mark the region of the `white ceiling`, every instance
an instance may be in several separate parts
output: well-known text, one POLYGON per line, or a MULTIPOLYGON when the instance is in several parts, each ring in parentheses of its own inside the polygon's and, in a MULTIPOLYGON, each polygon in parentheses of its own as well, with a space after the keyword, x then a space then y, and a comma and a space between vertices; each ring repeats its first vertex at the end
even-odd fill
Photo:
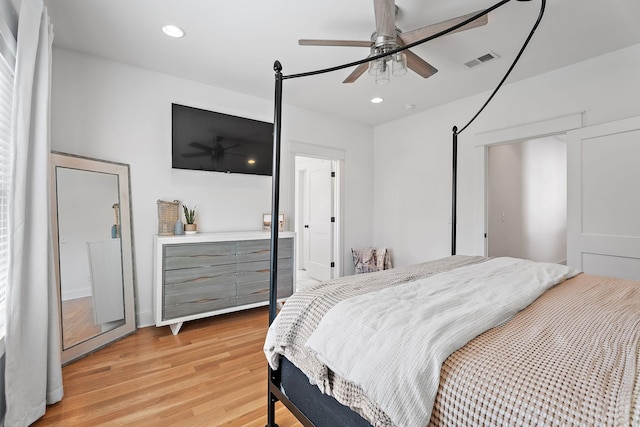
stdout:
MULTIPOLYGON (((54 45, 272 100, 274 89, 273 60, 281 60, 285 75, 323 68, 361 59, 368 55, 368 48, 299 46, 296 41, 301 38, 368 40, 375 27, 373 0, 227 0, 46 0, 54 27, 54 45), (170 39, 161 32, 161 27, 168 23, 178 25, 188 33, 181 39, 170 39)), ((412 50, 440 70, 434 76, 424 79, 411 72, 402 77, 392 78, 390 84, 380 86, 366 73, 353 84, 340 83, 352 70, 348 69, 324 75, 284 81, 284 99, 286 103, 346 118, 372 126, 493 88, 508 68, 537 17, 542 0, 524 1, 513 0, 490 14, 488 25, 456 34, 449 35, 417 47, 412 50), (470 69, 464 63, 490 51, 497 53, 501 58, 470 69), (374 96, 382 96, 386 101, 375 106, 368 101, 374 96), (405 109, 406 104, 416 105, 414 110, 405 109)), ((640 0, 549 0, 541 25, 509 80, 516 81, 640 43, 640 0)), ((397 26, 406 31, 486 8, 498 0, 397 0, 399 11, 397 26)))

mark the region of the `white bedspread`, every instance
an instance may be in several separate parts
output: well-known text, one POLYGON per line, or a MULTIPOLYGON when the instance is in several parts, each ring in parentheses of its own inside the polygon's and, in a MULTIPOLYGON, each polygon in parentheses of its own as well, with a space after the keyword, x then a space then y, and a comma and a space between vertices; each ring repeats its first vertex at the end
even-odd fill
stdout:
POLYGON ((306 344, 328 368, 344 378, 360 386, 368 396, 380 406, 397 426, 427 426, 438 388, 441 364, 449 355, 475 337, 507 320, 530 304, 547 289, 577 274, 576 270, 557 264, 538 263, 512 258, 496 258, 480 264, 464 267, 423 279, 344 300, 328 311, 306 344))

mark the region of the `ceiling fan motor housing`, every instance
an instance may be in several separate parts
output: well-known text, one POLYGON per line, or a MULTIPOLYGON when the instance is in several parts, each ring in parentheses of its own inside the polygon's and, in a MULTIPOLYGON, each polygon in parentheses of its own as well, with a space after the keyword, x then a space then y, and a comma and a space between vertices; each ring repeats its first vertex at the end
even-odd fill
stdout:
POLYGON ((385 35, 377 35, 375 41, 374 48, 381 49, 381 53, 389 51, 397 48, 398 46, 395 35, 391 36, 385 35))

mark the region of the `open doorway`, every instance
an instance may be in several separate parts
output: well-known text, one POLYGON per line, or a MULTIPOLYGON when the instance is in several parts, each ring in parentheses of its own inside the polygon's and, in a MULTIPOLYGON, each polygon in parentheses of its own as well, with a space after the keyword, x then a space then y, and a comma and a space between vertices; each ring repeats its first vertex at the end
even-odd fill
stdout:
POLYGON ((489 256, 508 256, 545 262, 566 263, 567 154, 565 136, 559 135, 520 142, 488 146, 487 177, 488 210, 487 233, 487 252, 489 256))
POLYGON ((295 155, 295 210, 294 217, 297 240, 297 264, 298 276, 297 285, 298 289, 322 281, 329 280, 336 277, 336 249, 338 240, 337 213, 337 160, 295 155))

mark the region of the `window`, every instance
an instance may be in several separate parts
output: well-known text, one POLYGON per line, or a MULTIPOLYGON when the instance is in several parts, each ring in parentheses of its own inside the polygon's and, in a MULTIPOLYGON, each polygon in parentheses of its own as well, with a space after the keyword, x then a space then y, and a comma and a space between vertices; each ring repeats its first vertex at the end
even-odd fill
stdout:
MULTIPOLYGON (((8 280, 9 254, 9 206, 12 170, 11 139, 12 105, 13 95, 16 44, 10 22, 6 22, 6 18, 11 19, 11 14, 1 14, 0 19, 0 338, 5 337, 6 307, 6 291, 8 280)), ((4 10, 7 4, 2 4, 4 10)))

